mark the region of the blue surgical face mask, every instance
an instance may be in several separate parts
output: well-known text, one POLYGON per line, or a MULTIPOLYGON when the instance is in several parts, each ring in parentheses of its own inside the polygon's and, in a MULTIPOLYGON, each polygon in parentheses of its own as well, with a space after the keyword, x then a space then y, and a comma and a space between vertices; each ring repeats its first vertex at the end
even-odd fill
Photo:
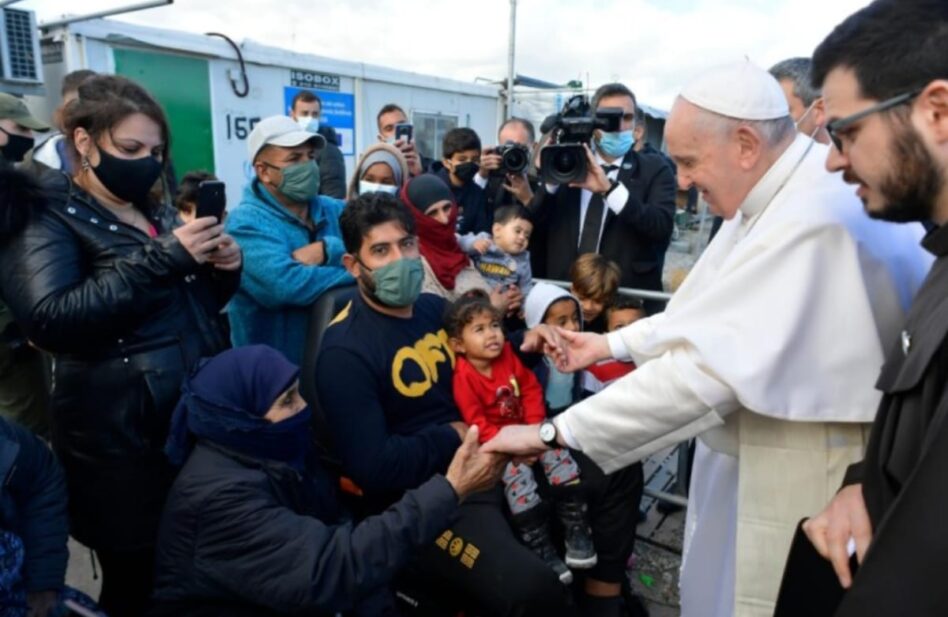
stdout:
POLYGON ((395 144, 397 140, 394 136, 392 136, 384 139, 384 143, 391 145, 395 144))
POLYGON ((398 190, 398 186, 375 183, 363 180, 359 180, 359 193, 360 195, 368 193, 377 192, 395 195, 398 190))
POLYGON ((617 159, 625 156, 633 146, 635 142, 633 130, 629 130, 614 132, 602 132, 598 140, 598 147, 601 153, 609 157, 617 159))

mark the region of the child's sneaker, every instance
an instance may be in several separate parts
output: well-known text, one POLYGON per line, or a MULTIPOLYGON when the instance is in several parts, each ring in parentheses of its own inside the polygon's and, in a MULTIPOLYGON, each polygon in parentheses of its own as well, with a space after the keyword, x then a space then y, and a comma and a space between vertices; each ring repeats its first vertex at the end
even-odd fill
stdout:
POLYGON ((571 496, 557 501, 556 506, 558 516, 563 526, 566 551, 565 560, 567 566, 579 569, 588 569, 594 567, 597 562, 597 555, 592 538, 592 534, 587 517, 587 505, 584 500, 575 496, 571 496))
POLYGON ((573 574, 559 557, 555 549, 550 536, 548 525, 542 514, 543 508, 535 507, 530 510, 513 516, 514 525, 517 529, 523 542, 535 553, 555 572, 562 583, 568 585, 573 581, 573 574))

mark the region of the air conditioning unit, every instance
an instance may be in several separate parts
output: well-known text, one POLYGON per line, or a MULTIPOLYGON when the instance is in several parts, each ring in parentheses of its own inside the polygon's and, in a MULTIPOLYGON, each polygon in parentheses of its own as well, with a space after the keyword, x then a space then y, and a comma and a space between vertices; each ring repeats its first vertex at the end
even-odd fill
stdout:
POLYGON ((7 83, 13 85, 30 85, 43 83, 42 64, 35 15, 33 11, 4 8, 0 12, 0 83, 7 83))

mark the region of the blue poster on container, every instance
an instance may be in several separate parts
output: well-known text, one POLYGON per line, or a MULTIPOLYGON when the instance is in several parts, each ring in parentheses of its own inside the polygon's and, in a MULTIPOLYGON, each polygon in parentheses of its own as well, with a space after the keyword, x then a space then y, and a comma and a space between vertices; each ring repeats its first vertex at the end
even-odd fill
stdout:
MULTIPOLYGON (((355 106, 354 95, 350 93, 322 91, 324 90, 307 89, 319 97, 322 103, 320 120, 321 124, 327 124, 335 129, 340 141, 339 147, 344 155, 355 156, 355 106)), ((293 99, 298 92, 305 88, 286 86, 284 90, 285 96, 285 109, 289 111, 293 99)))

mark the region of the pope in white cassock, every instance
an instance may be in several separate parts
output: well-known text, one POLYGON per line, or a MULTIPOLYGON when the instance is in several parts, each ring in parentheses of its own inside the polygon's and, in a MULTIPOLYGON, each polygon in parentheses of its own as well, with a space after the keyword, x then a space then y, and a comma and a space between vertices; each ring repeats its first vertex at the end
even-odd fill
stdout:
POLYGON ((931 262, 918 245, 924 230, 917 224, 898 225, 868 219, 850 186, 824 168, 828 147, 796 133, 781 86, 765 71, 747 61, 710 70, 683 89, 667 120, 665 138, 683 189, 695 185, 712 210, 727 220, 663 312, 608 335, 559 333, 567 343, 562 367, 574 370, 608 357, 634 360, 639 369, 543 425, 507 427, 484 449, 530 455, 557 442, 582 451, 609 473, 683 440, 698 436, 687 515, 681 578, 682 616, 771 616, 786 556, 798 520, 821 509, 839 487, 846 466, 860 459, 880 395, 872 389, 887 351, 896 342, 905 313, 931 262))

